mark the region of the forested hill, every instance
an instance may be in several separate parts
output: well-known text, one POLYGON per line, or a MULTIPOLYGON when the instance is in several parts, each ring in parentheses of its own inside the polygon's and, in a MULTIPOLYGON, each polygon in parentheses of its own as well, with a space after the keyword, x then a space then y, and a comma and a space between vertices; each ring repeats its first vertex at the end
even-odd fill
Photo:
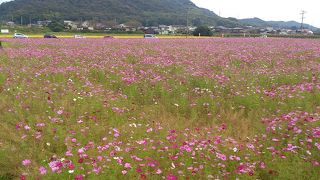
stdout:
MULTIPOLYGON (((294 21, 265 21, 259 18, 258 18, 254 17, 256 18, 240 19, 239 21, 244 24, 253 26, 258 27, 266 27, 283 28, 294 29, 298 29, 301 27, 301 23, 294 21)), ((306 24, 302 25, 306 28, 310 28, 308 29, 319 31, 319 28, 313 26, 308 24, 306 24)))
POLYGON ((21 16, 24 23, 29 23, 30 19, 33 21, 50 19, 59 19, 79 21, 82 20, 94 20, 99 22, 112 21, 116 21, 119 23, 133 22, 138 22, 144 25, 174 24, 179 25, 185 25, 187 20, 187 13, 190 20, 190 24, 196 25, 201 25, 205 24, 209 25, 236 26, 240 24, 236 19, 221 18, 211 11, 196 6, 195 4, 188 0, 17 0, 0 4, 0 20, 10 20, 12 19, 17 22, 21 22, 21 16))

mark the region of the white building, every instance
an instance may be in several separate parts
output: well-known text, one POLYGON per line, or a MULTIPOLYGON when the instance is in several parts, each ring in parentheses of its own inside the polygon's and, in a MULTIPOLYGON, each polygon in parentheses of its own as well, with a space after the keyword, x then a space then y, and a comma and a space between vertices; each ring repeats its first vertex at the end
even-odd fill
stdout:
POLYGON ((77 23, 73 21, 65 20, 64 23, 64 25, 68 27, 70 29, 77 29, 78 27, 77 23))

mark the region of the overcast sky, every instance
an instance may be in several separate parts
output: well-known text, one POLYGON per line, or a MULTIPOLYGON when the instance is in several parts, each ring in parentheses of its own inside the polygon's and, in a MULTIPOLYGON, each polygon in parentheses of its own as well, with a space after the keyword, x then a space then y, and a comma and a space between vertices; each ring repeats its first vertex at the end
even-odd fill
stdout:
POLYGON ((219 11, 222 17, 248 18, 258 17, 264 20, 281 20, 288 21, 293 20, 301 22, 301 11, 304 10, 308 13, 305 14, 306 17, 305 22, 315 26, 320 27, 320 0, 240 0, 242 1, 236 0, 191 0, 197 5, 209 9, 213 11, 219 15, 219 11))
MULTIPOLYGON (((209 9, 215 12, 215 13, 224 17, 247 18, 258 17, 264 20, 281 20, 288 21, 293 20, 301 22, 301 17, 300 13, 303 9, 307 12, 305 22, 315 26, 320 27, 320 0, 240 0, 242 1, 236 0, 191 0, 197 5, 209 9)), ((0 3, 5 1, 7 0, 0 0, 0 3)))

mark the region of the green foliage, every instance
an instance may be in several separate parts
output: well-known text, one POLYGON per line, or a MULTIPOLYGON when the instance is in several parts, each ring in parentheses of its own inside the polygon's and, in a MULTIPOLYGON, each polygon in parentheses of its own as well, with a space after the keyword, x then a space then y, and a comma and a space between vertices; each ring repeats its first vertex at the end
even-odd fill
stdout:
POLYGON ((60 32, 64 30, 64 25, 61 23, 57 21, 52 21, 48 26, 51 31, 56 32, 60 32))
POLYGON ((189 13, 190 21, 196 26, 206 24, 215 25, 219 21, 225 22, 225 20, 208 10, 200 8, 196 6, 188 0, 129 0, 76 0, 78 1, 70 0, 40 1, 38 0, 16 0, 10 2, 4 3, 0 5, 0 20, 8 21, 12 19, 18 23, 22 20, 23 24, 29 23, 30 18, 34 23, 38 20, 51 20, 60 19, 77 21, 84 20, 92 20, 98 22, 105 22, 116 21, 117 23, 142 24, 148 26, 163 24, 171 24, 186 25, 186 15, 189 8, 189 13))
POLYGON ((206 26, 199 26, 193 33, 194 36, 198 36, 200 33, 200 36, 212 36, 213 34, 211 30, 206 26))

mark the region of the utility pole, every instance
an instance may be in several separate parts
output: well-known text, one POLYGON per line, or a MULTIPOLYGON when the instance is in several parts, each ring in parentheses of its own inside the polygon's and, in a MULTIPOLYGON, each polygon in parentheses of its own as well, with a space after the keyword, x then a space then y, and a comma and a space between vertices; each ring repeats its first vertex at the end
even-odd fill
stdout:
POLYGON ((191 8, 191 6, 190 8, 191 3, 188 3, 187 12, 186 16, 187 15, 186 19, 187 17, 187 33, 186 31, 187 35, 186 33, 186 38, 188 38, 189 32, 189 12, 191 8))
POLYGON ((301 30, 303 30, 303 26, 305 17, 306 11, 303 10, 300 14, 301 14, 301 21, 302 19, 301 24, 301 30))
POLYGON ((21 15, 20 17, 20 23, 21 27, 23 23, 23 19, 21 15))
POLYGON ((186 24, 187 26, 186 29, 187 27, 186 38, 188 38, 189 30, 189 7, 187 10, 187 24, 186 24))

